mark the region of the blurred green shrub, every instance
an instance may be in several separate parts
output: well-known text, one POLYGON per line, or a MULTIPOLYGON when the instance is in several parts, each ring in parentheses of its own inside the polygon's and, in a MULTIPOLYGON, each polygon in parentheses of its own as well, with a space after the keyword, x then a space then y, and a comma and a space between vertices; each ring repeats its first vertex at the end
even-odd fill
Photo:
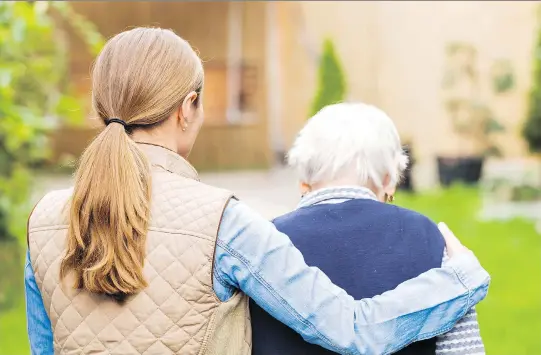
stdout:
POLYGON ((318 74, 318 85, 316 95, 312 104, 310 115, 311 116, 315 115, 319 110, 328 105, 343 102, 346 91, 346 84, 343 69, 338 57, 333 43, 330 39, 326 39, 323 44, 323 51, 320 60, 318 74))
POLYGON ((21 267, 22 263, 21 259, 20 246, 16 239, 12 239, 8 240, 0 241, 0 263, 3 275, 0 279, 0 312, 13 306, 19 299, 23 288, 22 287, 21 267))
POLYGON ((493 91, 498 94, 505 93, 513 89, 515 83, 515 79, 512 66, 510 60, 506 59, 498 59, 493 63, 492 72, 492 79, 493 91))
POLYGON ((541 153, 541 26, 538 30, 537 41, 536 45, 534 49, 532 86, 529 99, 529 107, 527 119, 523 129, 523 135, 526 140, 531 151, 534 152, 541 153))
POLYGON ((20 252, 21 244, 25 243, 25 231, 31 185, 32 170, 47 158, 48 152, 47 135, 48 131, 67 121, 72 122, 81 122, 83 114, 79 100, 69 94, 70 90, 68 71, 69 51, 65 33, 58 24, 61 21, 75 29, 88 45, 89 49, 94 52, 100 48, 103 42, 102 38, 93 25, 74 12, 67 2, 21 2, 1 1, 0 6, 0 266, 5 276, 0 278, 0 309, 7 307, 13 302, 15 289, 20 293, 20 288, 13 286, 14 280, 19 281, 20 277, 21 257, 20 252))
POLYGON ((14 216, 27 201, 29 196, 31 169, 44 160, 48 155, 47 132, 66 121, 74 122, 81 121, 82 113, 79 100, 69 94, 70 90, 68 70, 69 52, 65 33, 53 20, 53 16, 72 26, 94 52, 101 47, 103 40, 93 25, 72 10, 67 2, 0 2, 0 240, 24 235, 24 223, 14 216))

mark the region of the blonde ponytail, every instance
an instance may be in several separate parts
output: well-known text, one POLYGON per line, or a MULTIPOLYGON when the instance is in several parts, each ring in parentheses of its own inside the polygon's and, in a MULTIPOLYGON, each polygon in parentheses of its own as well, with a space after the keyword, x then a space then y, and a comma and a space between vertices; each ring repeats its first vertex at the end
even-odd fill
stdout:
POLYGON ((77 173, 70 211, 70 221, 67 253, 61 265, 61 277, 65 277, 70 270, 75 271, 76 279, 75 287, 85 289, 91 292, 102 293, 118 297, 135 293, 147 286, 143 273, 147 232, 150 213, 150 175, 149 166, 145 156, 126 133, 123 126, 117 123, 112 123, 92 142, 82 155, 77 173))
POLYGON ((136 28, 116 35, 107 43, 97 59, 93 71, 93 85, 92 92, 93 106, 99 117, 105 123, 114 118, 87 148, 80 159, 71 203, 66 256, 61 262, 60 275, 62 279, 73 271, 76 280, 74 287, 94 293, 109 295, 120 301, 146 287, 143 269, 146 252, 146 235, 148 230, 150 215, 151 181, 149 161, 129 136, 132 129, 148 129, 168 119, 191 91, 201 90, 203 82, 203 71, 201 61, 189 44, 171 31, 157 28, 136 28))

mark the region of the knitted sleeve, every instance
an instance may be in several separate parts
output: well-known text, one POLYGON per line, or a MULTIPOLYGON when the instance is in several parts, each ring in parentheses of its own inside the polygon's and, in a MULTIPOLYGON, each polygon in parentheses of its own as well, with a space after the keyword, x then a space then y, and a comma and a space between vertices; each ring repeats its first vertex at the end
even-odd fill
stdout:
POLYGON ((485 355, 485 350, 480 333, 479 326, 477 319, 477 315, 475 308, 471 308, 465 316, 455 324, 454 328, 447 333, 437 337, 436 350, 436 355, 485 355))
MULTIPOLYGON (((485 348, 481 336, 475 308, 471 308, 462 319, 460 319, 450 331, 438 337, 437 336, 436 351, 436 355, 485 355, 485 348)), ((446 251, 444 253, 443 262, 445 262, 448 258, 446 251)))

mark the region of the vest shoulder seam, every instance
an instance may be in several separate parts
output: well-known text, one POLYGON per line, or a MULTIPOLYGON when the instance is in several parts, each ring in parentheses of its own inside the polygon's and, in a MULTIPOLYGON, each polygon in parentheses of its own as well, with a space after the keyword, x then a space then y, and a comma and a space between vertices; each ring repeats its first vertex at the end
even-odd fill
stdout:
MULTIPOLYGON (((186 230, 180 230, 164 228, 151 227, 147 230, 151 231, 170 234, 188 235, 207 240, 214 241, 214 237, 204 234, 186 230)), ((53 230, 64 230, 69 228, 69 224, 64 224, 62 225, 46 226, 38 227, 34 227, 29 229, 29 233, 39 232, 53 230)))
POLYGON ((33 227, 29 229, 29 233, 45 231, 52 230, 61 230, 68 229, 69 227, 69 225, 65 224, 61 225, 44 226, 38 227, 33 227))

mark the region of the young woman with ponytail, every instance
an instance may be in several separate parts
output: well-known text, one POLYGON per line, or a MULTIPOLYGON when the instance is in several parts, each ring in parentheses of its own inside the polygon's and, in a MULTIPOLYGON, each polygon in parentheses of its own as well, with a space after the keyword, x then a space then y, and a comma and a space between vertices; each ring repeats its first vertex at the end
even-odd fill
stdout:
POLYGON ((487 294, 489 277, 472 253, 462 246, 451 233, 447 233, 448 263, 440 268, 430 270, 384 294, 370 299, 355 300, 334 284, 319 270, 306 265, 302 256, 286 236, 227 191, 203 184, 187 159, 203 122, 204 71, 201 61, 188 43, 171 31, 158 28, 136 28, 113 36, 99 55, 93 68, 92 87, 93 108, 106 126, 81 156, 73 189, 50 192, 39 202, 29 219, 29 250, 25 272, 28 330, 33 354, 251 354, 251 339, 248 296, 273 316, 297 332, 307 341, 342 354, 380 354, 393 352, 412 342, 443 333, 487 294))

